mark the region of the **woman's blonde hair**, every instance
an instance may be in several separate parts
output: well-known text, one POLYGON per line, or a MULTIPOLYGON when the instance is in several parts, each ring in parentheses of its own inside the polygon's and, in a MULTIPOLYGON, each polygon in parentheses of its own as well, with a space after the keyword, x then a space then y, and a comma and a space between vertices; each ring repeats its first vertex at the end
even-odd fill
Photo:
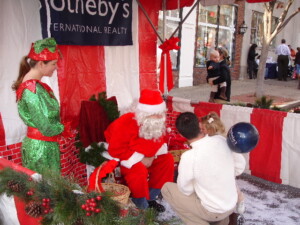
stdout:
POLYGON ((208 136, 211 136, 219 134, 220 135, 225 135, 225 127, 220 118, 216 112, 209 112, 206 116, 202 117, 200 121, 205 127, 207 131, 208 136))
POLYGON ((222 55, 227 65, 229 66, 231 63, 229 59, 229 57, 230 59, 229 54, 227 49, 223 47, 219 47, 218 50, 218 51, 221 57, 221 55, 222 55))

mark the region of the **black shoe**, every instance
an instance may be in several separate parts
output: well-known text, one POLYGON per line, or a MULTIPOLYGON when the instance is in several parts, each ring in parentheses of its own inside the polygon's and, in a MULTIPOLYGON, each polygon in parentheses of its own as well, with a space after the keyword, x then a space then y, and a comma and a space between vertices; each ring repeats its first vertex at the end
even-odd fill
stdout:
POLYGON ((155 210, 160 213, 160 212, 164 212, 165 211, 165 207, 162 205, 158 203, 154 200, 152 201, 148 201, 149 207, 149 208, 153 208, 155 210))

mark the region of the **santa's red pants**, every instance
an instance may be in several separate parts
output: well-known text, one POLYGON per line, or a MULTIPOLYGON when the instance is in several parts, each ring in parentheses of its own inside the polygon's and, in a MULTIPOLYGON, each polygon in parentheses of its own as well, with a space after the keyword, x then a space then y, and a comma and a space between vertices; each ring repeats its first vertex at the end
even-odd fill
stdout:
POLYGON ((131 192, 132 197, 137 198, 141 198, 145 197, 148 199, 150 198, 149 193, 149 188, 161 189, 163 185, 167 182, 173 182, 174 176, 174 160, 172 154, 168 153, 169 154, 159 155, 156 159, 155 158, 150 168, 146 168, 143 163, 139 162, 134 165, 129 169, 125 167, 121 166, 121 173, 125 180, 127 185, 131 192))

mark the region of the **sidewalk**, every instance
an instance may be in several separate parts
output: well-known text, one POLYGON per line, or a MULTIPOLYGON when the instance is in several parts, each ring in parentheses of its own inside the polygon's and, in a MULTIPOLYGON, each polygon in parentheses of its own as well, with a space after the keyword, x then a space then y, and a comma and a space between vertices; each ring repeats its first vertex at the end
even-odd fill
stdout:
MULTIPOLYGON (((275 105, 296 104, 300 103, 300 90, 297 89, 298 85, 298 80, 294 80, 288 79, 288 81, 279 81, 276 79, 268 79, 264 81, 264 89, 265 95, 269 98, 273 99, 273 104, 275 105)), ((254 95, 256 90, 256 79, 251 80, 249 79, 245 79, 243 80, 233 80, 231 88, 231 103, 254 103, 256 99, 254 95)), ((198 86, 177 88, 170 91, 169 95, 182 98, 189 99, 193 102, 208 101, 210 90, 209 84, 202 84, 198 86)))

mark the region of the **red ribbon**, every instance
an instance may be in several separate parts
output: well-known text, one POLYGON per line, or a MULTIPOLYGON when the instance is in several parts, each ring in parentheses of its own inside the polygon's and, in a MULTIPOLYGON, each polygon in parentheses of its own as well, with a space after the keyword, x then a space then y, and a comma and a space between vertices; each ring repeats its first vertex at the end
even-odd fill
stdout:
POLYGON ((169 92, 174 86, 172 71, 172 64, 171 60, 170 53, 169 51, 175 49, 175 50, 179 50, 180 47, 176 44, 179 42, 179 38, 175 37, 171 37, 173 38, 168 39, 158 47, 161 49, 162 49, 160 69, 160 77, 159 88, 162 93, 164 93, 165 79, 165 75, 167 78, 167 88, 169 92), (165 64, 164 55, 166 55, 167 59, 166 62, 166 66, 165 64), (165 74, 165 65, 167 69, 167 74, 165 74))
POLYGON ((111 173, 116 168, 119 163, 118 161, 114 160, 110 160, 105 162, 93 171, 94 172, 90 175, 89 180, 88 191, 92 191, 96 190, 96 180, 98 180, 98 184, 101 192, 103 192, 104 191, 102 186, 101 185, 102 179, 107 176, 107 174, 111 173), (98 170, 100 170, 98 174, 98 178, 97 179, 97 174, 98 170))
POLYGON ((52 142, 56 142, 58 141, 59 135, 53 136, 49 137, 51 136, 45 136, 36 128, 32 127, 28 127, 27 133, 27 137, 32 139, 46 141, 52 142))

